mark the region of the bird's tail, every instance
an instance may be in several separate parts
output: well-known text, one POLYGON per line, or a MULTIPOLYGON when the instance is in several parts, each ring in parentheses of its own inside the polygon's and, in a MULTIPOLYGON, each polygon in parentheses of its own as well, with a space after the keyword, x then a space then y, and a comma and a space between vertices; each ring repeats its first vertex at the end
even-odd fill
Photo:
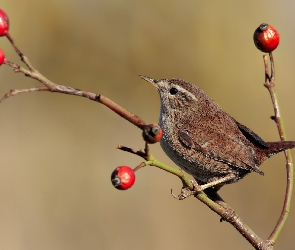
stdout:
POLYGON ((295 141, 280 141, 276 142, 267 142, 269 148, 264 149, 267 157, 269 157, 275 154, 285 150, 295 148, 295 141))
POLYGON ((257 158, 259 163, 260 164, 273 155, 278 153, 282 151, 290 149, 295 148, 295 141, 279 141, 277 142, 267 142, 268 148, 259 149, 260 153, 257 154, 257 158))

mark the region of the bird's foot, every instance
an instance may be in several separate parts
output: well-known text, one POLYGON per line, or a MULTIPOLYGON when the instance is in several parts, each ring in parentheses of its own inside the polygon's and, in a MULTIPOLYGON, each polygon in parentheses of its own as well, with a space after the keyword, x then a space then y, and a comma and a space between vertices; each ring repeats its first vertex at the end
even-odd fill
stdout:
POLYGON ((181 191, 179 195, 175 195, 172 190, 171 188, 171 194, 174 198, 179 200, 183 200, 195 194, 197 192, 189 190, 187 187, 182 187, 181 191))

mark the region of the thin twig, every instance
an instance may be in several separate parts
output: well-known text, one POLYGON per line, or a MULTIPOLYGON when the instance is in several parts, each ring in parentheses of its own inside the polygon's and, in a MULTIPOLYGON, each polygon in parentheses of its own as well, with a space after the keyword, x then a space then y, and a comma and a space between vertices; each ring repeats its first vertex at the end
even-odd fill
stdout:
POLYGON ((32 65, 29 61, 27 57, 20 51, 14 42, 14 41, 9 32, 6 32, 5 35, 14 48, 16 52, 20 57, 21 59, 29 69, 32 72, 36 71, 32 65))
MULTIPOLYGON (((286 189, 283 207, 279 218, 272 232, 268 238, 268 241, 274 245, 287 219, 290 208, 293 188, 293 163, 291 154, 289 150, 284 151, 286 160, 286 164, 287 180, 286 189)), ((271 69, 271 75, 269 75, 269 69, 267 57, 265 54, 263 58, 265 70, 265 81, 264 85, 269 91, 273 106, 274 110, 274 115, 272 118, 276 123, 281 141, 286 140, 286 134, 284 129, 283 122, 280 112, 278 101, 275 91, 275 72, 274 61, 272 53, 269 54, 270 59, 271 69)))
POLYGON ((146 160, 148 160, 148 155, 142 150, 137 150, 124 146, 123 146, 119 144, 117 147, 117 149, 119 149, 123 151, 131 153, 139 156, 145 159, 146 160))
POLYGON ((39 91, 49 91, 47 87, 34 87, 36 88, 20 89, 12 89, 8 92, 0 99, 0 103, 4 101, 4 100, 8 98, 16 95, 22 93, 34 92, 39 91))

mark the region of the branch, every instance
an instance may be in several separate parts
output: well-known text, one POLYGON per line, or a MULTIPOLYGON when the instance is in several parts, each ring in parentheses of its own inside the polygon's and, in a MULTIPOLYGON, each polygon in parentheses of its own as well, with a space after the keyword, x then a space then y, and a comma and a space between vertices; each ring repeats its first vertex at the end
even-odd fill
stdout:
POLYGON ((259 237, 249 228, 229 205, 219 196, 214 188, 207 189, 203 192, 195 192, 193 182, 186 176, 182 170, 176 169, 161 162, 157 160, 151 155, 148 152, 148 148, 146 147, 144 152, 141 150, 136 150, 122 145, 118 145, 118 149, 137 155, 147 160, 133 169, 134 172, 143 167, 148 166, 154 166, 170 173, 180 178, 183 184, 183 187, 180 195, 176 196, 172 194, 176 199, 182 200, 192 195, 207 206, 214 212, 222 217, 221 221, 226 221, 236 228, 239 233, 253 246, 257 249, 260 250, 272 249, 272 245, 268 241, 264 241, 259 237), (185 194, 185 190, 189 192, 185 194))
MULTIPOLYGON (((273 230, 268 239, 274 245, 287 219, 289 213, 293 188, 293 163, 291 154, 289 150, 284 151, 286 160, 286 165, 287 179, 286 190, 283 207, 279 218, 276 225, 273 230)), ((274 110, 274 116, 270 118, 272 118, 276 123, 281 141, 286 140, 286 135, 283 124, 283 121, 281 117, 279 108, 278 99, 275 92, 275 72, 274 61, 272 53, 269 53, 270 60, 271 66, 271 71, 269 75, 269 69, 267 55, 264 55, 263 58, 265 70, 265 81, 264 85, 269 91, 274 110)))
MULTIPOLYGON (((114 102, 108 98, 100 94, 97 94, 90 92, 66 86, 56 84, 52 82, 45 77, 36 70, 32 71, 24 68, 6 59, 3 63, 13 68, 14 72, 18 73, 22 73, 26 76, 36 80, 40 82, 45 85, 44 87, 34 88, 21 89, 17 89, 11 90, 4 95, 0 100, 1 103, 8 98, 16 95, 21 93, 25 93, 39 91, 44 91, 55 92, 65 94, 73 95, 90 99, 90 100, 98 102, 104 105, 116 113, 136 126, 141 129, 142 129, 147 125, 142 119, 128 111, 114 102)), ((27 59, 24 60, 28 63, 27 59)), ((23 54, 20 54, 25 58, 23 54)))

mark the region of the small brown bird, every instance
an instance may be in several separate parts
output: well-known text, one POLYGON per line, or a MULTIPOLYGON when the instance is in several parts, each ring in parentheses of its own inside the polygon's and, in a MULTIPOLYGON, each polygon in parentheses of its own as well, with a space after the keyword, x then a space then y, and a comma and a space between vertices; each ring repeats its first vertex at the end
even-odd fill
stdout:
POLYGON ((256 172, 262 175, 264 174, 258 166, 271 156, 281 151, 295 147, 295 141, 265 142, 256 134, 248 128, 238 122, 224 111, 201 89, 190 83, 180 79, 167 79, 157 80, 144 76, 140 77, 153 85, 159 91, 161 103, 161 109, 160 113, 159 124, 163 130, 163 136, 160 143, 164 151, 177 165, 195 178, 199 185, 204 185, 200 190, 214 186, 219 187, 225 184, 234 183, 241 179, 250 172, 256 172))

